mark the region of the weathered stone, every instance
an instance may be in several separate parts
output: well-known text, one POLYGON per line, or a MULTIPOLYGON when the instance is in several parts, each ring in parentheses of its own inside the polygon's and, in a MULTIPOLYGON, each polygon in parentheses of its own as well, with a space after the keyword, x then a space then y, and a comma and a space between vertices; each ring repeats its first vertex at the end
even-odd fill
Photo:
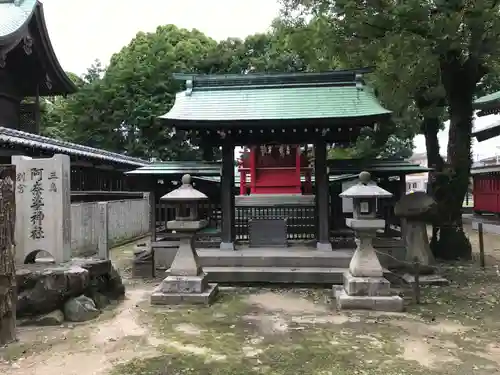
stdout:
POLYGON ((344 289, 338 290, 334 291, 338 309, 371 310, 379 311, 398 312, 404 311, 404 300, 398 296, 354 296, 348 295, 344 289))
POLYGON ((412 263, 417 257, 421 267, 420 273, 432 273, 432 268, 426 267, 435 264, 435 259, 431 251, 428 236, 426 225, 424 222, 406 219, 402 219, 406 221, 404 237, 405 235, 405 244, 407 248, 406 257, 406 262, 412 263))
MULTIPOLYGON (((383 269, 374 248, 372 244, 372 237, 376 234, 373 232, 362 230, 357 231, 357 248, 351 260, 349 268, 352 275, 356 277, 383 277, 383 269)), ((362 220, 366 222, 370 220, 362 220)))
POLYGON ((101 293, 97 292, 91 293, 91 295, 87 296, 93 300, 96 307, 96 308, 101 310, 107 306, 110 302, 109 298, 105 295, 101 293))
POLYGON ((208 284, 207 288, 201 293, 166 293, 162 292, 159 288, 155 289, 152 294, 150 300, 152 305, 168 305, 191 304, 197 305, 200 304, 204 305, 208 305, 212 304, 216 297, 218 293, 218 284, 208 284))
POLYGON ((21 321, 21 325, 48 326, 60 326, 64 321, 64 313, 60 310, 54 310, 52 312, 21 321))
POLYGON ((15 229, 16 251, 16 263, 21 264, 26 262, 33 263, 37 254, 41 251, 49 252, 57 263, 69 261, 71 257, 71 238, 70 185, 70 159, 68 155, 57 154, 50 158, 33 159, 25 156, 12 156, 12 162, 16 167, 16 224, 15 229), (33 206, 34 199, 40 203, 33 206))
POLYGON ((394 208, 394 212, 396 216, 400 217, 418 219, 427 214, 435 207, 436 203, 434 199, 431 196, 424 192, 419 192, 403 195, 396 203, 394 208))
POLYGON ((81 295, 81 296, 69 299, 64 305, 64 315, 66 320, 73 322, 82 322, 94 319, 98 317, 100 313, 96 307, 94 302, 91 298, 81 295))
POLYGON ((112 266, 108 278, 107 286, 105 290, 99 290, 104 294, 110 298, 115 299, 120 299, 124 297, 125 293, 125 287, 121 277, 117 270, 112 266))
MULTIPOLYGON (((36 315, 49 313, 57 309, 62 309, 64 304, 68 299, 84 294, 93 298, 97 293, 106 297, 107 301, 120 299, 125 295, 125 289, 121 277, 109 260, 83 259, 77 259, 71 262, 58 266, 43 264, 30 264, 22 265, 16 272, 18 300, 17 305, 17 313, 19 317, 36 315)), ((98 297, 97 305, 104 305, 104 298, 98 297)))
POLYGON ((21 316, 43 314, 48 313, 61 307, 64 302, 69 298, 82 294, 89 285, 89 271, 78 266, 60 267, 53 266, 49 267, 38 266, 38 269, 21 269, 16 272, 16 277, 19 282, 18 287, 17 314, 21 316))
POLYGON ((344 288, 348 295, 357 296, 386 296, 390 295, 390 282, 383 277, 357 277, 353 276, 349 271, 344 274, 344 288))
POLYGON ((198 276, 201 272, 201 266, 199 265, 199 261, 198 256, 191 243, 192 239, 189 237, 180 239, 179 249, 178 250, 170 268, 170 275, 175 276, 198 276))
POLYGON ((208 285, 205 274, 198 276, 174 276, 170 275, 165 278, 160 285, 159 290, 165 293, 201 293, 205 290, 208 285))
POLYGON ((73 264, 78 265, 83 268, 89 271, 90 278, 93 278, 110 274, 112 267, 112 262, 108 259, 102 260, 104 259, 88 258, 75 258, 70 262, 73 264))

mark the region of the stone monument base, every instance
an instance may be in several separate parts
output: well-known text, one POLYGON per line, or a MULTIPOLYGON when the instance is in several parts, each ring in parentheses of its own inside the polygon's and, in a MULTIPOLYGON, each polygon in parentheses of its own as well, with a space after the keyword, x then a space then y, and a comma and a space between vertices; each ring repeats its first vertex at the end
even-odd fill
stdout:
POLYGON ((402 312, 404 309, 404 301, 401 297, 391 295, 390 282, 386 279, 382 277, 355 277, 349 271, 344 274, 344 287, 334 287, 334 296, 336 299, 338 309, 358 309, 382 311, 397 312, 402 312))
POLYGON ((152 293, 150 301, 152 305, 167 305, 190 304, 199 304, 210 305, 215 298, 218 292, 218 284, 209 284, 206 279, 206 274, 203 273, 197 276, 174 276, 170 275, 165 278, 157 288, 152 293))
MULTIPOLYGON (((419 275, 419 285, 423 285, 446 286, 449 285, 449 281, 445 278, 439 275, 435 274, 431 274, 427 275, 419 275)), ((407 283, 412 285, 415 281, 415 279, 414 275, 407 273, 403 275, 403 278, 407 283)))

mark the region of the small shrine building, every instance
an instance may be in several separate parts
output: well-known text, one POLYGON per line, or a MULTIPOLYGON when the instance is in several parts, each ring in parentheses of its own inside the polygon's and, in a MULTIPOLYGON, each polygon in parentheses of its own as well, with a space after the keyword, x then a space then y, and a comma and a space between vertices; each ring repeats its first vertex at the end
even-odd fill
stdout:
MULTIPOLYGON (((250 211, 249 231, 259 232, 258 237, 273 244, 273 237, 287 238, 286 232, 294 229, 293 219, 282 221, 284 208, 314 204, 316 248, 323 250, 332 250, 329 237, 330 223, 330 202, 327 163, 327 143, 353 143, 363 127, 383 126, 390 118, 391 112, 380 105, 370 87, 364 84, 363 75, 368 69, 359 69, 316 73, 225 75, 176 75, 186 82, 186 90, 177 94, 174 106, 160 119, 164 125, 177 131, 185 131, 192 140, 203 139, 202 146, 206 149, 222 147, 221 194, 221 249, 234 249, 236 234, 235 206, 268 206, 267 221, 259 223, 255 214, 250 211), (242 173, 247 168, 252 177, 249 194, 241 194, 235 200, 235 153, 235 146, 250 147, 250 159, 247 165, 243 162, 242 173), (310 175, 313 171, 315 179, 315 194, 304 194, 301 190, 301 177, 310 175), (303 146, 311 144, 314 152, 314 168, 309 170, 302 155, 303 146), (258 164, 264 157, 277 163, 274 167, 267 162, 258 164)), ((284 216, 297 216, 292 213, 284 216)))

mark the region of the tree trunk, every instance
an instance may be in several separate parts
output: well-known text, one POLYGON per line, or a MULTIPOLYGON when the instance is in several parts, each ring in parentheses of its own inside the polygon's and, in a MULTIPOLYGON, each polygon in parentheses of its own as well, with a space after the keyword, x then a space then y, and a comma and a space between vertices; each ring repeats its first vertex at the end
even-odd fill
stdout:
POLYGON ((468 190, 470 170, 472 162, 470 154, 473 110, 472 101, 476 84, 480 77, 477 64, 469 58, 465 63, 459 53, 452 51, 442 58, 440 62, 442 82, 445 89, 450 121, 447 156, 447 160, 441 172, 436 172, 433 184, 433 192, 438 204, 438 213, 431 243, 432 250, 436 258, 448 260, 465 259, 471 259, 472 255, 471 244, 463 231, 462 214, 463 201, 468 190))
POLYGON ((0 345, 4 345, 16 340, 16 313, 17 291, 15 269, 15 249, 14 240, 15 218, 15 166, 5 166, 0 166, 0 268, 0 345))

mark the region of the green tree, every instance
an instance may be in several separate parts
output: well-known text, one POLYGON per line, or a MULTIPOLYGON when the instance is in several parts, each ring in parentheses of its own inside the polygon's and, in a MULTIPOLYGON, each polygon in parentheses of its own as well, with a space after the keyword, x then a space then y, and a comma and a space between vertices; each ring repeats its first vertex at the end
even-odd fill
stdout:
POLYGON ((461 215, 462 202, 467 191, 471 163, 470 150, 473 111, 472 102, 478 86, 485 74, 495 68, 491 61, 497 52, 500 33, 499 2, 494 0, 468 1, 463 0, 405 1, 384 0, 373 2, 362 2, 351 0, 330 1, 326 0, 283 0, 284 10, 307 11, 328 19, 344 40, 343 47, 356 58, 360 55, 365 61, 369 56, 378 69, 376 79, 382 96, 395 102, 395 107, 408 106, 412 111, 402 111, 403 118, 418 119, 421 132, 425 135, 429 164, 437 169, 432 180, 433 192, 438 202, 443 208, 435 226, 432 249, 437 257, 451 259, 461 257, 468 258, 471 254, 470 243, 463 233, 461 215), (446 164, 440 157, 437 133, 445 116, 451 120, 446 164), (353 48, 361 49, 362 53, 352 53, 353 48))
MULTIPOLYGON (((311 8, 307 14, 294 12, 292 17, 287 13, 285 8, 284 16, 274 23, 287 36, 286 41, 293 48, 300 51, 307 63, 307 71, 323 71, 336 68, 344 69, 364 67, 371 67, 380 55, 380 50, 373 45, 364 45, 355 38, 348 38, 338 21, 332 22, 332 16, 327 13, 315 12, 311 18, 311 8)), ((403 157, 411 155, 413 148, 413 140, 416 130, 415 121, 410 114, 406 92, 398 96, 400 100, 396 103, 392 98, 393 89, 384 91, 385 80, 381 79, 384 73, 383 66, 377 66, 376 72, 365 77, 369 85, 375 88, 375 92, 382 104, 393 111, 394 115, 391 122, 384 124, 383 128, 376 132, 369 129, 365 129, 352 148, 352 155, 356 157, 372 158, 377 157, 403 157)), ((292 4, 297 7, 296 3, 292 4)))
POLYGON ((184 137, 160 125, 155 119, 169 110, 173 104, 175 95, 181 88, 181 83, 172 79, 172 74, 179 72, 205 72, 205 61, 209 53, 217 46, 216 42, 197 30, 180 29, 172 25, 158 27, 153 33, 138 33, 134 39, 119 52, 112 56, 109 66, 105 71, 99 61, 94 63, 83 77, 84 84, 76 94, 53 105, 52 110, 47 112, 45 117, 46 129, 51 129, 52 134, 58 133, 70 141, 117 152, 124 152, 130 155, 149 158, 153 157, 164 160, 177 159, 191 159, 197 157, 198 153, 184 137))

